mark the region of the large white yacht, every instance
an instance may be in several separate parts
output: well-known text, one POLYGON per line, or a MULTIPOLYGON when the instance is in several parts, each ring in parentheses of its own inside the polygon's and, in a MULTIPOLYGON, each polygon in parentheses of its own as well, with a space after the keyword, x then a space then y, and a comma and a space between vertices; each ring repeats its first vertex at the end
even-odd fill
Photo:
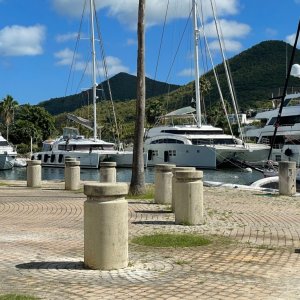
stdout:
POLYGON ((100 139, 86 138, 82 135, 80 135, 77 128, 67 127, 63 129, 63 135, 55 140, 47 140, 43 142, 42 151, 34 153, 31 158, 33 160, 41 160, 42 166, 49 167, 64 167, 65 159, 67 157, 75 158, 79 161, 82 168, 99 168, 101 161, 115 161, 118 167, 131 167, 132 163, 132 151, 115 150, 115 143, 106 142, 100 139))
POLYGON ((180 166, 192 166, 200 168, 214 169, 223 165, 228 164, 233 165, 235 161, 249 162, 258 164, 266 160, 270 147, 265 145, 261 145, 252 143, 246 144, 240 139, 228 134, 224 134, 223 129, 209 125, 203 125, 199 127, 191 121, 195 119, 193 112, 194 108, 186 108, 171 113, 161 118, 161 125, 149 129, 145 134, 145 139, 144 148, 147 153, 147 165, 151 166, 162 163, 171 163, 180 166), (179 124, 180 120, 184 120, 187 124, 179 124))
POLYGON ((270 159, 274 161, 295 161, 299 166, 300 156, 300 93, 295 93, 291 94, 288 94, 285 98, 280 119, 280 124, 276 124, 279 108, 260 112, 254 117, 255 125, 246 126, 244 129, 244 135, 246 139, 251 140, 260 144, 265 144, 269 145, 272 143, 274 132, 274 127, 278 126, 275 138, 274 139, 273 148, 271 154, 270 159))

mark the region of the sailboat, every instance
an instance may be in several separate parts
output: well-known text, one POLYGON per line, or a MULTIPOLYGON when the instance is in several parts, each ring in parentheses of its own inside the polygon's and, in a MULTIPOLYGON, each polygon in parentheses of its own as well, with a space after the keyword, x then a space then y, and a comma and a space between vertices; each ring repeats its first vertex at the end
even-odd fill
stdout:
MULTIPOLYGON (((96 60, 95 41, 94 18, 95 7, 94 6, 94 0, 89 0, 90 12, 91 35, 92 55, 92 84, 93 106, 93 120, 92 127, 86 126, 93 130, 93 138, 87 138, 79 134, 78 128, 67 127, 63 129, 63 135, 53 140, 47 140, 43 142, 42 151, 34 153, 31 158, 33 160, 41 160, 42 166, 49 167, 64 167, 65 158, 68 157, 75 158, 80 161, 80 166, 83 168, 99 168, 101 161, 113 161, 117 163, 117 167, 131 167, 132 163, 133 155, 132 151, 126 151, 120 148, 118 150, 114 143, 107 142, 98 138, 97 134, 98 128, 96 118, 96 101, 97 97, 96 92, 97 87, 96 76, 96 60)), ((86 125, 82 119, 78 118, 76 120, 80 120, 82 125, 86 125)))
POLYGON ((223 129, 207 124, 202 124, 201 111, 201 100, 199 78, 199 72, 198 45, 199 33, 197 15, 197 1, 193 0, 192 3, 194 54, 194 66, 196 101, 195 99, 196 108, 190 107, 183 108, 161 117, 159 125, 149 129, 145 134, 144 148, 148 155, 147 165, 150 166, 161 163, 170 163, 179 166, 191 166, 200 168, 215 169, 220 166, 235 161, 260 162, 266 160, 268 153, 270 147, 265 145, 251 144, 245 144, 242 139, 224 133, 223 129))

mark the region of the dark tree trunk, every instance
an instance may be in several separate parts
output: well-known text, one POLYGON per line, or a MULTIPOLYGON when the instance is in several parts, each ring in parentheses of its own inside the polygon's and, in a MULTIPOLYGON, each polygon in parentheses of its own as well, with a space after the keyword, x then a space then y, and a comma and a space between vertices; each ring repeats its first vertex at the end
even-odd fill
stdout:
POLYGON ((144 129, 145 115, 145 67, 144 63, 145 41, 145 35, 144 31, 145 23, 145 0, 139 0, 138 19, 138 26, 137 30, 138 40, 138 47, 137 70, 137 89, 136 112, 136 118, 134 136, 133 159, 132 174, 130 188, 130 193, 136 195, 145 193, 145 178, 144 167, 143 144, 144 129))

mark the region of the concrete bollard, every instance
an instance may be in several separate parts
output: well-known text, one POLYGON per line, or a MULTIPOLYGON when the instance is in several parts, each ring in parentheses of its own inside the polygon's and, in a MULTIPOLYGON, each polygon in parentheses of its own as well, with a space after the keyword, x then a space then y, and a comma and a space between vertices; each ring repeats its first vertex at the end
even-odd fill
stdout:
POLYGON ((179 224, 192 225, 202 224, 204 220, 203 213, 203 171, 177 171, 175 175, 176 177, 175 187, 174 191, 175 191, 174 197, 176 210, 175 211, 175 224, 179 224))
POLYGON ((80 187, 80 162, 75 160, 70 160, 65 163, 65 190, 78 190, 80 187))
POLYGON ((159 164, 155 165, 155 192, 154 199, 155 203, 162 204, 171 204, 172 202, 172 169, 177 166, 176 165, 170 164, 159 164))
POLYGON ((27 187, 32 187, 34 188, 41 187, 41 160, 29 160, 27 163, 27 187))
POLYGON ((296 162, 292 161, 281 161, 283 162, 279 162, 279 194, 282 195, 294 195, 296 192, 296 162))
POLYGON ((172 170, 172 175, 173 173, 172 180, 172 211, 175 212, 175 202, 174 198, 175 192, 175 187, 176 177, 175 175, 177 171, 194 171, 197 169, 194 167, 174 167, 172 170))
POLYGON ((115 183, 116 181, 116 166, 117 166, 116 162, 100 162, 100 182, 110 182, 115 183))
POLYGON ((124 197, 128 192, 128 185, 125 183, 92 183, 84 185, 84 192, 87 198, 84 204, 84 264, 88 267, 92 269, 109 270, 123 268, 128 266, 128 204, 124 197))

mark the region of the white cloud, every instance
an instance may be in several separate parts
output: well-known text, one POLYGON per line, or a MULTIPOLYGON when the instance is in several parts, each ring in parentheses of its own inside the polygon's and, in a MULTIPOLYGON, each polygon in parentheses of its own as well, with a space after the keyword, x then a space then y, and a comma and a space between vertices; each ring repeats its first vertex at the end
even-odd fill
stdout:
MULTIPOLYGON (((138 0, 129 0, 125 1, 115 0, 95 0, 97 10, 98 9, 107 9, 108 15, 117 19, 122 23, 126 25, 131 29, 135 29, 137 24, 138 0)), ((166 1, 156 0, 146 1, 146 20, 147 26, 150 26, 163 23, 165 17, 166 7, 166 1)), ((54 0, 53 3, 55 10, 61 14, 73 17, 79 17, 82 13, 84 0, 54 0)), ((184 18, 188 16, 191 9, 191 0, 182 0, 180 1, 170 1, 168 11, 168 22, 172 21, 173 19, 184 18)), ((238 8, 239 0, 216 0, 217 12, 219 16, 224 16, 233 15, 238 13, 238 8)), ((209 0, 202 0, 204 14, 208 17, 212 17, 212 13, 209 0)), ((89 7, 85 8, 89 10, 89 7)))
MULTIPOLYGON (((227 52, 240 52, 242 48, 242 44, 240 42, 233 40, 228 39, 224 39, 225 48, 227 52)), ((209 43, 209 48, 212 50, 220 50, 219 41, 215 40, 209 43)))
POLYGON ((43 53, 42 43, 45 37, 45 27, 40 25, 31 26, 27 27, 15 25, 11 26, 7 26, 0 30, 0 55, 7 56, 31 56, 38 55, 43 53))
POLYGON ((185 68, 187 69, 184 69, 177 73, 178 76, 185 77, 189 77, 193 76, 194 72, 194 69, 190 68, 185 68))
MULTIPOLYGON (((226 39, 233 38, 241 38, 246 36, 251 30, 251 29, 248 25, 236 22, 237 21, 230 21, 223 19, 219 20, 221 30, 224 38, 226 39)), ((217 38, 217 33, 214 22, 210 22, 210 23, 205 25, 205 30, 204 28, 207 37, 217 38)))
POLYGON ((56 41, 60 43, 66 42, 70 40, 74 40, 78 37, 78 33, 77 33, 73 32, 75 33, 70 33, 59 35, 56 36, 56 41))
POLYGON ((56 64, 59 65, 65 66, 66 65, 71 65, 73 60, 73 56, 74 58, 80 58, 79 54, 78 56, 77 54, 76 57, 74 57, 74 52, 68 48, 65 48, 65 49, 55 53, 54 55, 58 60, 56 64))
POLYGON ((277 35, 278 31, 276 29, 270 28, 266 28, 265 33, 266 31, 266 33, 269 37, 273 37, 277 35))
MULTIPOLYGON (((120 72, 125 72, 129 73, 129 68, 123 65, 120 59, 116 57, 111 56, 107 56, 106 59, 106 63, 108 70, 109 77, 110 76, 114 75, 120 72)), ((67 48, 55 53, 54 55, 57 60, 56 65, 63 66, 69 66, 71 65, 73 60, 74 52, 68 48, 67 48)), ((90 62, 87 63, 87 62, 83 60, 81 55, 80 54, 76 54, 74 58, 74 70, 79 71, 84 71, 88 74, 91 74, 92 70, 92 66, 90 62)), ((103 63, 102 61, 97 61, 97 64, 100 77, 105 75, 102 67, 103 63)))
MULTIPOLYGON (((293 46, 294 46, 295 41, 296 37, 296 36, 295 32, 294 34, 288 35, 286 38, 286 42, 293 46)), ((297 48, 300 48, 300 38, 298 38, 297 48)), ((300 3, 300 0, 299 1, 300 3)))
POLYGON ((126 44, 127 46, 136 45, 137 45, 137 40, 135 39, 129 39, 131 38, 127 39, 126 44))

